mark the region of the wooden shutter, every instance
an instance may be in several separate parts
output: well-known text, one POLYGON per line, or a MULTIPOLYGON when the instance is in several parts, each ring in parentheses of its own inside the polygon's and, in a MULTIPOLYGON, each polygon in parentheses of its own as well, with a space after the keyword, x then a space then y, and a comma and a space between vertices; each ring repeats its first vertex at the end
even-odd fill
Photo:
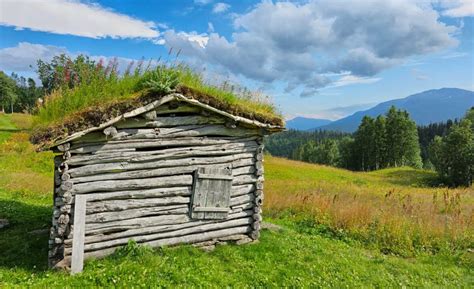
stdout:
POLYGON ((232 185, 232 174, 231 169, 225 168, 199 168, 195 173, 193 188, 193 194, 191 206, 191 218, 196 219, 224 219, 228 216, 230 208, 230 196, 232 185))

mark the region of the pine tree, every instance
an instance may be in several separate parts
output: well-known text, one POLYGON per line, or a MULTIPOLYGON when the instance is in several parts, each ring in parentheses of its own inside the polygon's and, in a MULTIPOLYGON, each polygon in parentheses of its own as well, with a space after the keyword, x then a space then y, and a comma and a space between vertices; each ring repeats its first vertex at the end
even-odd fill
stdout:
POLYGON ((373 156, 375 148, 374 147, 374 140, 375 130, 374 119, 368 116, 364 116, 358 129, 355 134, 355 151, 357 159, 357 169, 365 171, 371 170, 373 168, 374 160, 373 156))
POLYGON ((387 151, 387 142, 386 119, 382 116, 378 116, 375 121, 374 126, 374 156, 373 155, 375 168, 377 170, 386 167, 387 157, 386 153, 387 151))
POLYGON ((339 142, 338 147, 340 158, 339 156, 338 166, 344 168, 352 170, 356 170, 357 166, 356 162, 357 162, 355 150, 355 142, 353 138, 349 137, 343 137, 339 142))
POLYGON ((408 165, 413 167, 420 168, 422 164, 420 153, 420 148, 418 138, 418 133, 416 125, 414 121, 410 119, 409 114, 405 111, 397 110, 393 105, 387 113, 386 128, 386 147, 387 165, 390 167, 396 167, 408 165))
POLYGON ((472 184, 474 171, 474 134, 471 128, 472 124, 469 119, 463 119, 458 125, 454 125, 450 130, 447 136, 444 138, 442 148, 442 162, 438 164, 437 169, 450 185, 457 186, 461 185, 464 186, 469 186, 472 184))

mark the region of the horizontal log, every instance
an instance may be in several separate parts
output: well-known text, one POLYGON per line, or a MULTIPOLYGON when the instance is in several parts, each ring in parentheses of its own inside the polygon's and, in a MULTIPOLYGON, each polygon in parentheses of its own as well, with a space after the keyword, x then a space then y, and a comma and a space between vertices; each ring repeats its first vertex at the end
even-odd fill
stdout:
MULTIPOLYGON (((85 241, 86 244, 94 243, 134 236, 139 236, 162 233, 174 231, 203 225, 216 223, 222 221, 198 220, 190 220, 190 222, 176 224, 162 225, 152 225, 148 227, 145 227, 118 232, 114 233, 90 235, 86 236, 85 241)), ((253 212, 254 211, 249 210, 231 214, 229 214, 227 220, 231 220, 236 219, 252 216, 253 212)), ((71 245, 72 240, 66 240, 63 242, 67 245, 71 245)))
MULTIPOLYGON (((150 198, 158 197, 187 196, 191 196, 191 187, 190 186, 186 187, 160 188, 142 190, 131 190, 110 192, 90 193, 88 195, 88 202, 102 201, 109 200, 131 199, 150 198)), ((245 184, 247 185, 234 186, 232 187, 231 196, 238 196, 246 194, 253 192, 255 188, 254 184, 245 184)))
POLYGON ((156 198, 137 199, 115 200, 110 200, 99 202, 88 202, 86 212, 88 214, 103 212, 118 211, 130 210, 130 209, 151 207, 166 206, 184 204, 190 204, 190 197, 174 196, 176 197, 156 198))
POLYGON ((111 163, 88 165, 69 169, 68 173, 74 178, 75 177, 93 175, 103 173, 124 171, 137 170, 151 169, 167 167, 202 165, 210 165, 218 163, 231 162, 241 159, 253 158, 253 153, 244 153, 242 154, 238 154, 226 156, 210 157, 199 157, 180 159, 173 159, 140 163, 133 163, 123 162, 111 163))
POLYGON ((163 197, 184 196, 191 196, 191 187, 189 186, 187 187, 158 188, 153 189, 139 190, 134 190, 120 191, 108 192, 92 193, 88 194, 87 200, 89 204, 89 202, 110 200, 126 199, 130 199, 151 198, 158 197, 165 198, 163 197))
POLYGON ((189 205, 172 205, 170 206, 154 207, 134 209, 127 210, 121 211, 107 212, 103 212, 94 214, 86 215, 86 227, 95 223, 102 223, 107 222, 124 220, 138 218, 142 217, 172 214, 185 214, 189 212, 189 205))
POLYGON ((161 233, 123 238, 117 239, 96 243, 86 244, 84 247, 85 252, 109 248, 127 244, 129 240, 133 240, 139 243, 150 243, 155 240, 169 238, 174 238, 197 233, 203 233, 216 230, 235 227, 246 226, 253 224, 253 219, 249 217, 208 224, 204 224, 200 226, 192 227, 179 230, 161 233))
POLYGON ((247 210, 252 209, 255 207, 255 204, 252 202, 248 203, 245 203, 233 206, 231 206, 232 211, 243 211, 247 210))
POLYGON ((233 175, 239 175, 245 172, 251 173, 252 169, 248 166, 254 166, 254 160, 250 158, 230 162, 219 163, 215 163, 211 165, 199 165, 170 167, 154 169, 137 170, 114 173, 105 173, 87 176, 77 177, 73 180, 75 184, 79 183, 95 181, 106 180, 133 179, 156 177, 163 176, 187 174, 191 174, 199 168, 226 168, 230 166, 233 167, 233 175), (247 168, 240 169, 240 168, 246 166, 247 168))
MULTIPOLYGON (((247 234, 251 232, 251 228, 248 226, 241 226, 239 227, 227 228, 208 232, 204 232, 198 233, 177 237, 166 238, 142 243, 144 245, 148 245, 152 247, 171 246, 179 244, 187 243, 189 244, 207 241, 208 240, 230 236, 234 235, 247 234)), ((94 251, 89 252, 85 252, 85 258, 89 259, 92 258, 102 258, 111 254, 120 246, 105 249, 94 251)))
POLYGON ((150 151, 112 151, 107 154, 103 153, 91 155, 89 154, 75 155, 66 161, 69 165, 73 166, 82 165, 102 163, 127 161, 128 162, 137 162, 148 161, 171 158, 178 158, 194 156, 213 156, 235 154, 255 151, 258 147, 255 141, 246 141, 246 142, 204 146, 190 146, 184 147, 152 150, 150 151))
POLYGON ((92 132, 80 138, 81 142, 99 142, 115 140, 151 139, 177 138, 182 137, 222 136, 229 137, 241 137, 256 136, 262 133, 260 129, 252 129, 230 128, 223 125, 212 125, 191 125, 179 126, 168 128, 167 127, 161 128, 133 128, 119 129, 113 136, 107 136, 100 132, 92 132))
POLYGON ((190 116, 157 117, 152 120, 141 118, 137 118, 125 120, 115 124, 116 127, 121 129, 126 128, 153 128, 170 127, 188 125, 216 124, 224 124, 226 120, 221 117, 211 117, 199 115, 192 115, 190 116))
POLYGON ((257 177, 253 174, 249 174, 247 175, 241 175, 234 177, 234 179, 232 183, 234 185, 239 185, 255 183, 257 182, 257 177))
POLYGON ((167 187, 188 186, 192 185, 193 179, 192 175, 180 175, 176 176, 167 176, 156 178, 135 179, 125 180, 110 180, 75 184, 70 191, 75 194, 85 194, 93 192, 119 191, 121 190, 144 189, 162 187, 167 187))
POLYGON ((232 198, 237 197, 243 195, 249 194, 255 191, 255 187, 254 184, 247 184, 243 185, 238 185, 232 186, 231 192, 231 196, 232 198))
POLYGON ((173 106, 169 106, 165 105, 158 107, 155 111, 158 116, 160 115, 173 114, 181 114, 185 113, 188 114, 192 113, 197 114, 202 112, 202 108, 201 108, 197 106, 190 105, 186 105, 180 104, 182 105, 173 106))
POLYGON ((86 224, 86 235, 103 234, 110 234, 110 233, 123 231, 151 226, 166 225, 175 224, 186 223, 190 221, 189 214, 170 214, 172 215, 167 215, 149 216, 139 217, 131 219, 114 221, 106 223, 102 223, 86 224))
POLYGON ((236 176, 250 174, 255 174, 256 172, 256 170, 254 166, 246 166, 244 167, 243 167, 232 169, 232 174, 234 177, 236 176))
POLYGON ((107 156, 103 154, 99 155, 102 157, 97 157, 97 155, 92 155, 88 161, 77 161, 73 158, 67 161, 68 164, 76 166, 81 165, 86 165, 106 163, 126 162, 133 163, 137 163, 171 159, 187 158, 192 157, 199 157, 222 156, 254 152, 255 146, 244 147, 231 149, 220 149, 216 148, 212 150, 202 150, 198 148, 196 150, 194 147, 178 149, 174 149, 174 152, 166 153, 157 153, 152 153, 154 154, 144 152, 126 153, 122 153, 122 156, 107 156))
POLYGON ((249 141, 258 139, 255 137, 247 137, 243 138, 239 137, 185 137, 183 138, 153 140, 141 139, 122 141, 113 141, 94 143, 87 143, 75 142, 71 148, 71 153, 76 154, 93 153, 97 153, 127 149, 143 149, 165 147, 201 146, 225 144, 232 143, 249 141))
MULTIPOLYGON (((121 212, 125 215, 129 214, 129 210, 141 208, 157 207, 157 210, 164 206, 168 206, 184 204, 188 205, 190 202, 190 193, 186 196, 173 196, 150 198, 152 197, 144 195, 147 198, 118 199, 98 200, 94 193, 90 195, 94 201, 89 201, 87 207, 87 214, 90 215, 107 212, 121 212)), ((254 187, 252 183, 248 185, 236 186, 232 187, 231 194, 230 205, 235 206, 255 200, 254 187)), ((189 193, 189 189, 185 190, 189 193)), ((142 192, 140 196, 144 196, 142 192)))
POLYGON ((230 199, 230 204, 231 208, 236 207, 240 205, 253 202, 255 199, 255 197, 253 193, 248 193, 250 194, 243 195, 236 197, 230 199))

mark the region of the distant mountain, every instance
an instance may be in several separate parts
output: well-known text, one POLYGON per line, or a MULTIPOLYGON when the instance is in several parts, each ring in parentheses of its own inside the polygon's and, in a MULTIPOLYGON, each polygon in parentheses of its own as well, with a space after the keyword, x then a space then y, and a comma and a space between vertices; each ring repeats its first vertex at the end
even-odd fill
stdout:
POLYGON ((474 92, 466 90, 454 88, 443 88, 441 89, 429 90, 400 99, 396 99, 381 103, 370 109, 363 111, 356 112, 350 116, 340 119, 329 124, 318 128, 318 129, 342 131, 347 132, 354 132, 358 127, 363 117, 366 116, 377 117, 378 115, 385 114, 392 105, 400 109, 407 110, 414 121, 419 125, 426 125, 430 123, 439 122, 462 117, 469 108, 474 106, 474 92))
POLYGON ((318 119, 301 117, 297 117, 293 119, 286 122, 286 126, 288 129, 305 130, 314 129, 327 124, 331 123, 331 121, 326 119, 318 119))

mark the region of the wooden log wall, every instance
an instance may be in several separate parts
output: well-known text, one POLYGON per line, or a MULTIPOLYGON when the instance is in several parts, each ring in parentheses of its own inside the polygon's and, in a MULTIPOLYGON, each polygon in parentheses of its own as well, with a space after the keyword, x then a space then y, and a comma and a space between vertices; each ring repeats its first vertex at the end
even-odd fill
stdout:
POLYGON ((190 243, 202 246, 213 246, 219 242, 234 242, 242 244, 259 238, 263 192, 263 139, 261 130, 244 128, 228 123, 221 117, 205 115, 194 107, 184 106, 160 108, 139 118, 128 120, 106 129, 101 134, 91 133, 74 142, 61 145, 55 149, 63 154, 55 158, 55 184, 53 222, 50 239, 49 264, 55 268, 70 263, 73 242, 74 202, 75 195, 87 195, 85 225, 84 252, 85 258, 106 256, 132 239, 139 243, 154 246, 173 245, 181 243, 190 243), (199 167, 231 168, 233 176, 229 216, 224 220, 201 220, 191 219, 189 213, 194 171, 199 167))

